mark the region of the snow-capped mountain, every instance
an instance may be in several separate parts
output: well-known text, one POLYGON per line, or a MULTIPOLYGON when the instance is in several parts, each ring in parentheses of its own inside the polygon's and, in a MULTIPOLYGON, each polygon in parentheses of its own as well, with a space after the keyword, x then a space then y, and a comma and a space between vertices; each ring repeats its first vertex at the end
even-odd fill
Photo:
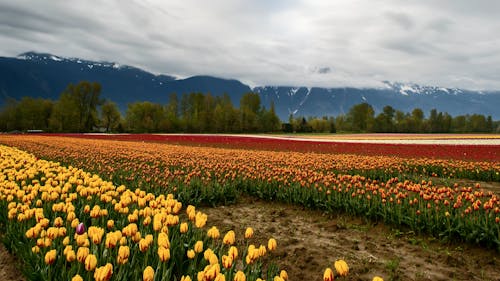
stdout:
POLYGON ((29 96, 56 99, 69 83, 76 83, 83 80, 100 82, 102 86, 102 97, 112 100, 125 112, 128 103, 139 101, 150 101, 164 104, 168 102, 169 95, 174 92, 178 94, 195 92, 210 93, 216 96, 226 93, 230 96, 234 104, 238 107, 241 96, 245 93, 252 91, 260 94, 262 103, 267 109, 273 101, 278 116, 283 120, 287 120, 290 114, 297 116, 334 116, 347 113, 353 105, 365 102, 370 103, 378 114, 385 105, 390 105, 396 109, 408 112, 420 107, 426 114, 433 108, 443 112, 447 112, 453 116, 476 113, 491 116, 496 120, 500 120, 500 92, 482 92, 451 88, 445 88, 406 83, 384 81, 381 88, 333 88, 273 86, 266 86, 251 88, 238 81, 205 76, 196 76, 185 79, 177 79, 168 75, 156 75, 137 68, 110 62, 97 62, 74 58, 66 58, 50 54, 27 52, 14 58, 0 57, 0 106, 8 97, 18 99, 24 96, 29 96))

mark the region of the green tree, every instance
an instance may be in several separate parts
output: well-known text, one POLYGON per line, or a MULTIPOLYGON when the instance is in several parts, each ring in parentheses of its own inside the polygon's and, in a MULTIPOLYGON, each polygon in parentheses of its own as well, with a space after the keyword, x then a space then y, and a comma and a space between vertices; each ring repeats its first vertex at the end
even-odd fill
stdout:
POLYGON ((153 133, 162 131, 166 128, 162 128, 162 124, 164 124, 165 118, 165 112, 163 107, 159 104, 148 102, 138 102, 127 105, 128 107, 125 120, 129 130, 136 133, 153 133))
POLYGON ((374 111, 371 105, 367 103, 362 103, 353 106, 350 110, 348 114, 348 118, 351 122, 353 131, 362 132, 368 132, 372 131, 374 123, 374 111))
POLYGON ((49 123, 50 130, 57 132, 75 132, 79 131, 79 113, 76 109, 78 105, 76 100, 73 95, 69 92, 65 90, 60 96, 59 100, 55 104, 50 118, 49 123))
POLYGON ((243 95, 240 101, 240 111, 242 131, 247 132, 256 132, 260 130, 259 117, 261 113, 261 105, 260 96, 255 93, 248 93, 243 95))
POLYGON ((108 132, 113 131, 117 129, 121 121, 121 115, 116 104, 114 102, 108 101, 101 106, 101 122, 104 127, 105 127, 107 133, 108 132))
POLYGON ((54 110, 50 120, 51 127, 57 131, 86 132, 91 131, 98 121, 98 117, 97 108, 102 102, 99 97, 100 97, 101 88, 100 84, 95 82, 81 81, 77 85, 69 84, 67 88, 61 94, 59 100, 54 106, 54 110))

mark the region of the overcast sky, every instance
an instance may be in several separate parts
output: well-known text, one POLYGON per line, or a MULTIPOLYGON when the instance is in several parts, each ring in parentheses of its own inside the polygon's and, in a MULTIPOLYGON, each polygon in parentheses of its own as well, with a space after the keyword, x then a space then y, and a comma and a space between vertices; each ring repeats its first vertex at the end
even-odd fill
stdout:
POLYGON ((130 1, 126 0, 79 1, 63 0, 0 0, 0 56, 15 56, 26 51, 46 52, 62 56, 116 62, 140 67, 152 72, 184 77, 203 74, 238 79, 253 86, 262 85, 318 86, 328 87, 345 86, 378 86, 382 80, 471 89, 500 89, 500 1, 496 0, 302 0, 181 0, 130 1))

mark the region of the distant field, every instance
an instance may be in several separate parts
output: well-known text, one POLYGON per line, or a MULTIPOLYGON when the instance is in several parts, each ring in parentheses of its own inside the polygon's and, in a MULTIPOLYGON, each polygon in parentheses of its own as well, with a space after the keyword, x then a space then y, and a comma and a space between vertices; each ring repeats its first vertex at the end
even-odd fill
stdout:
POLYGON ((373 143, 402 144, 440 144, 485 145, 500 145, 500 134, 341 134, 319 135, 314 135, 300 134, 298 135, 291 135, 283 136, 275 135, 279 138, 289 138, 299 140, 316 140, 338 142, 350 142, 373 143))
POLYGON ((244 135, 232 134, 42 134, 46 136, 59 137, 71 137, 93 139, 154 142, 235 148, 280 151, 312 152, 323 153, 341 153, 367 155, 389 155, 408 158, 421 157, 447 159, 494 161, 500 161, 500 135, 496 134, 364 134, 298 135, 248 134, 244 135))

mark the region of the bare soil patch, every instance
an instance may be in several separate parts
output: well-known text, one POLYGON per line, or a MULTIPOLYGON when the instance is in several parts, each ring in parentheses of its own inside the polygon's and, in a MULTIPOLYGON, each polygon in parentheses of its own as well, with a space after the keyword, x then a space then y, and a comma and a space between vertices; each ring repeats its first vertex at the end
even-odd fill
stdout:
POLYGON ((18 267, 19 267, 19 260, 15 257, 9 253, 2 243, 0 243, 0 280, 9 281, 24 281, 22 274, 18 267))
POLYGON ((267 239, 274 237, 278 242, 278 250, 274 255, 278 257, 278 265, 287 271, 291 280, 322 280, 323 270, 327 267, 333 267, 333 262, 337 259, 345 259, 350 267, 349 277, 337 280, 371 280, 375 276, 380 276, 387 280, 500 280, 500 256, 498 252, 460 243, 444 244, 429 238, 399 231, 380 223, 375 224, 343 215, 327 215, 319 211, 306 210, 298 206, 263 201, 251 198, 244 198, 236 205, 202 209, 209 215, 208 226, 217 225, 223 233, 233 228, 239 237, 243 236, 246 227, 254 227, 255 235, 252 242, 258 245, 267 243, 267 239))

